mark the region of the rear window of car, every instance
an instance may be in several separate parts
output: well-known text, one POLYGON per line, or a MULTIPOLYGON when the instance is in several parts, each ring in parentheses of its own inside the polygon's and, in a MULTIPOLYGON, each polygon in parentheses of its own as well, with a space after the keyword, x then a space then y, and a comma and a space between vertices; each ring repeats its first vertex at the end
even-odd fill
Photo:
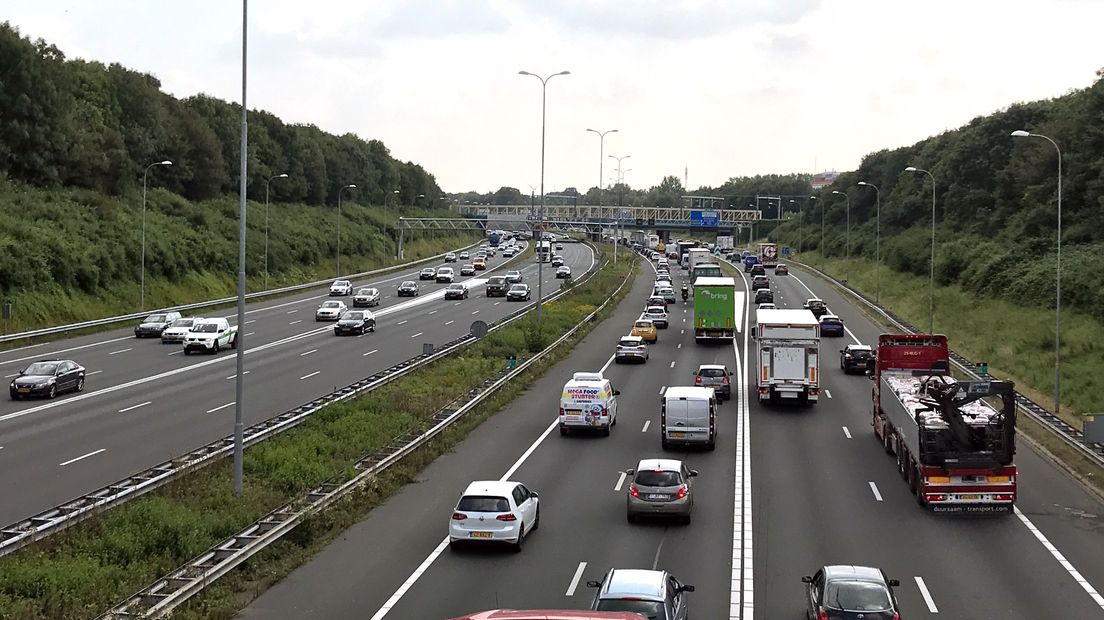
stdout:
POLYGON ((840 325, 841 321, 838 319, 826 318, 821 321, 821 325, 840 325))
POLYGON ((710 368, 706 369, 700 369, 698 374, 703 377, 712 378, 718 378, 726 376, 725 370, 721 369, 713 369, 710 368))
POLYGON ((600 611, 624 611, 640 613, 648 618, 658 618, 665 617, 662 602, 634 600, 604 599, 599 601, 597 608, 600 611))
POLYGON ((171 324, 171 327, 190 327, 193 323, 195 319, 178 319, 171 324))
POLYGON ((886 611, 892 608, 891 600, 888 592, 885 587, 878 583, 857 581, 836 581, 828 583, 825 592, 824 604, 834 609, 862 612, 886 611))
POLYGON ((649 328, 653 327, 653 323, 650 321, 638 321, 635 323, 635 327, 644 328, 649 328))
POLYGON ((489 279, 488 284, 493 284, 500 285, 505 283, 505 278, 501 276, 494 276, 489 279))
POLYGON ((516 284, 512 285, 510 290, 515 291, 523 291, 527 290, 527 288, 525 284, 516 284))
POLYGON ((352 311, 354 312, 347 312, 341 317, 345 320, 360 320, 364 318, 364 313, 358 312, 352 311))
POLYGON ((479 512, 507 512, 510 510, 508 501, 505 497, 482 496, 465 496, 461 498, 456 510, 479 512))
POLYGON ((866 350, 851 350, 850 352, 854 357, 862 359, 868 359, 874 356, 873 355, 872 351, 866 350))
POLYGON ((644 486, 658 487, 679 486, 681 482, 680 472, 672 471, 643 470, 636 472, 635 483, 644 486))
POLYGON ((164 314, 155 314, 147 317, 144 322, 152 323, 165 322, 166 318, 164 314))
POLYGON ((620 346, 630 347, 634 347, 642 345, 642 341, 634 339, 622 339, 619 343, 620 346))

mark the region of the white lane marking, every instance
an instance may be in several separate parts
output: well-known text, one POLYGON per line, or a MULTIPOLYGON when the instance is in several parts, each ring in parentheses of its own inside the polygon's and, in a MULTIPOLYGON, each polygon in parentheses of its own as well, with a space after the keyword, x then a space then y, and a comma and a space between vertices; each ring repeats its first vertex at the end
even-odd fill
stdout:
POLYGON ((581 577, 587 565, 587 562, 580 562, 577 568, 566 592, 566 596, 573 596, 578 585, 581 579, 581 577))
POLYGON ((176 351, 175 351, 168 354, 170 356, 180 354, 184 351, 181 349, 176 351))
POLYGON ((1014 514, 1044 546, 1058 562, 1089 595, 1100 608, 1104 611, 1104 598, 1081 574, 1023 513, 1019 510, 1018 506, 1014 506, 1014 514))
POLYGON ((245 321, 243 325, 247 325, 256 322, 256 319, 253 319, 245 321))
POLYGON ((680 332, 680 334, 685 334, 685 329, 681 329, 680 332))
POLYGON ((452 320, 450 320, 444 323, 446 326, 454 323, 456 321, 452 320))
POLYGON ((411 338, 415 338, 420 336, 423 335, 423 332, 418 332, 416 333, 411 335, 411 338))
POLYGON ((686 322, 686 319, 684 318, 681 320, 684 322, 686 322))
POLYGON ((226 404, 225 404, 212 409, 206 411, 205 413, 209 414, 226 408, 235 405, 235 402, 231 402, 226 404))
POLYGON ((427 313, 430 315, 434 314, 438 312, 438 310, 434 310, 427 313))
MULTIPOLYGON (((748 619, 754 618, 753 567, 753 534, 750 417, 749 411, 748 340, 748 329, 739 329, 743 336, 743 357, 737 340, 733 339, 733 350, 738 377, 738 415, 736 446, 734 486, 734 526, 732 539, 729 620, 748 619)), ((745 327, 749 312, 743 312, 741 327, 745 327)), ((741 278, 746 292, 748 284, 746 279, 741 278)))
MULTIPOLYGON (((108 344, 125 340, 133 340, 134 336, 126 336, 84 345, 78 346, 37 355, 0 361, 0 364, 6 364, 35 359, 41 359, 44 357, 51 357, 59 354, 88 348, 105 344, 108 344)), ((40 343, 6 351, 8 353, 44 346, 48 343, 40 343)))
POLYGON ((128 407, 118 410, 119 413, 123 413, 149 405, 153 401, 147 401, 128 407))
MULTIPOLYGON (((236 373, 229 376, 225 377, 225 380, 231 380, 236 378, 237 374, 236 373)), ((251 371, 247 370, 245 371, 244 371, 243 375, 249 375, 251 371)))
POLYGON ((86 377, 90 376, 104 372, 103 370, 95 370, 97 371, 86 372, 86 377))
POLYGON ((395 325, 402 325, 408 322, 410 320, 403 320, 399 322, 395 325))
POLYGON ((868 484, 877 502, 881 502, 883 499, 874 481, 869 481, 868 484))
POLYGON ((614 361, 616 354, 615 354, 610 357, 602 367, 599 372, 603 374, 610 364, 614 361))
POLYGON ((849 430, 847 426, 843 426, 842 428, 843 432, 848 439, 852 438, 851 432, 849 430))
POLYGON ((302 322, 302 320, 297 320, 289 323, 289 325, 294 325, 302 322))
POLYGON ((293 314, 299 312, 299 309, 292 309, 294 310, 287 311, 286 314, 293 314))
POLYGON ((121 353, 127 352, 132 350, 132 348, 127 348, 125 349, 119 350, 112 352, 109 353, 109 355, 115 355, 121 353))
POLYGON ((65 466, 106 451, 106 448, 102 448, 86 454, 67 461, 60 463, 59 466, 65 466))
POLYGON ((502 302, 498 301, 493 304, 495 306, 499 305, 502 302))
POLYGON ((322 371, 315 371, 315 372, 302 376, 298 379, 303 380, 304 380, 317 375, 322 371))
POLYGON ((670 365, 670 368, 674 368, 676 364, 675 360, 674 362, 673 360, 670 365))
POLYGON ((255 335, 256 332, 249 332, 244 334, 244 337, 246 337, 250 336, 255 335))
POLYGON ((366 353, 362 354, 362 356, 368 356, 378 352, 378 348, 377 350, 373 350, 366 353))
POLYGON ((621 490, 627 475, 625 472, 619 472, 618 480, 615 485, 613 489, 615 491, 619 491, 621 490))
POLYGON ((306 356, 315 353, 319 349, 314 349, 298 354, 301 356, 306 356))
POLYGON ((10 374, 5 376, 5 378, 12 378, 18 376, 19 373, 13 373, 15 374, 10 374))
POLYGON ((915 576, 914 578, 918 588, 919 589, 930 612, 934 614, 939 612, 935 604, 933 599, 923 579, 919 576, 915 576))
POLYGON ((667 386, 661 386, 660 390, 659 391, 659 395, 661 395, 662 396, 667 388, 667 386))
POLYGON ((461 305, 462 302, 458 302, 460 301, 456 302, 455 301, 454 305, 457 306, 461 305))
MULTIPOLYGON (((394 593, 373 615, 370 620, 382 620, 406 593, 428 569, 448 545, 450 539, 446 536, 394 593)), ((558 425, 558 418, 549 425, 533 443, 500 479, 502 481, 508 480, 520 465, 524 462, 558 425)))
POLYGON ((650 425, 650 420, 647 420, 644 424, 641 432, 645 433, 647 432, 650 425))
POLYGON ((825 389, 825 392, 828 398, 832 398, 831 394, 829 390, 825 389))
POLYGON ((480 311, 478 310, 476 310, 472 312, 472 315, 478 314, 480 311))
POLYGON ((682 345, 682 343, 680 343, 677 345, 677 349, 681 349, 682 345))

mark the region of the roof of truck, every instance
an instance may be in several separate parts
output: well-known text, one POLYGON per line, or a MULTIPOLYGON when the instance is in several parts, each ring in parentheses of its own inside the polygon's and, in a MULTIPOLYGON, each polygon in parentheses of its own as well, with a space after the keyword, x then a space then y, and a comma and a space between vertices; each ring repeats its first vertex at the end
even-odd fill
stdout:
POLYGON ((709 286, 728 286, 735 287, 735 280, 730 277, 716 277, 702 276, 694 281, 694 287, 709 286))
POLYGON ((757 324, 776 324, 818 326, 819 322, 810 310, 804 309, 765 309, 761 310, 757 310, 756 317, 757 324))

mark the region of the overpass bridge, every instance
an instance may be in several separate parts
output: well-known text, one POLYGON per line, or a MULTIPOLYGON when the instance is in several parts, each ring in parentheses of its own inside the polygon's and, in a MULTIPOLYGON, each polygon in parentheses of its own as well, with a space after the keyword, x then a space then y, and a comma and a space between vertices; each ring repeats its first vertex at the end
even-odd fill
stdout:
MULTIPOLYGON (((740 225, 761 220, 761 213, 755 210, 694 209, 682 207, 635 207, 580 205, 545 205, 543 221, 548 222, 573 222, 653 228, 659 230, 686 229, 716 231, 732 231, 740 225)), ((522 205, 457 205, 460 215, 494 221, 522 219, 526 221, 539 221, 540 206, 522 205)))

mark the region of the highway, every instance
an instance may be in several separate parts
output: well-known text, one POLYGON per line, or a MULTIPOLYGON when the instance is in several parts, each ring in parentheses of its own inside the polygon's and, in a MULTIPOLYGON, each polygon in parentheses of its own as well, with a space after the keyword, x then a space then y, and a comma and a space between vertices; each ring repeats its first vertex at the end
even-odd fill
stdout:
MULTIPOLYGON (((689 330, 693 314, 681 303, 672 305, 672 327, 662 331, 646 365, 612 365, 613 346, 639 312, 652 280, 645 269, 615 313, 507 408, 475 429, 467 440, 429 466, 419 478, 242 611, 241 618, 355 618, 429 620, 494 608, 587 608, 593 593, 584 584, 613 568, 663 568, 698 590, 689 596, 692 618, 803 618, 803 587, 799 578, 826 564, 851 563, 878 566, 902 582, 897 591, 904 618, 1101 618, 1104 602, 1096 593, 1104 583, 1102 503, 1023 441, 1019 442, 1020 513, 996 518, 946 518, 919 509, 890 458, 872 438, 869 379, 840 372, 837 352, 851 337, 822 341, 822 401, 809 408, 763 407, 752 397, 746 412, 737 394, 721 408, 716 452, 668 452, 702 472, 695 484, 695 511, 691 525, 626 523, 619 471, 661 453, 657 425, 660 393, 668 386, 690 384, 690 374, 700 363, 724 363, 742 369, 746 328, 733 346, 696 345, 689 330), (448 518, 459 494, 470 480, 505 477, 523 482, 541 494, 541 524, 519 555, 498 548, 454 552, 444 545, 448 518), (554 431, 558 398, 564 381, 575 371, 603 369, 621 394, 619 421, 610 437, 561 437, 554 431), (749 417, 750 464, 737 458, 738 419, 749 417), (741 484, 751 486, 750 501, 734 502, 741 484)), ((799 307, 811 290, 843 318, 856 340, 873 343, 881 330, 824 283, 795 268, 792 276, 771 277, 778 307, 799 307)))
MULTIPOLYGON (((87 385, 83 393, 59 395, 55 400, 0 401, 0 491, 7 499, 0 508, 0 522, 7 524, 47 509, 233 433, 235 353, 226 349, 217 354, 183 356, 181 345, 162 345, 159 339, 134 339, 131 327, 0 353, 0 370, 9 378, 32 361, 60 357, 74 360, 88 368, 87 385)), ((418 268, 354 283, 355 287, 370 285, 382 289, 382 305, 371 310, 377 315, 377 331, 360 337, 335 337, 330 322, 314 322, 314 309, 329 297, 321 290, 249 305, 241 334, 246 351, 246 426, 257 423, 421 353, 424 343, 442 344, 465 334, 474 320, 490 322, 526 305, 484 296, 482 284, 499 267, 520 268, 536 299, 538 266, 532 258, 503 259, 501 253, 473 278, 457 278, 473 286, 468 300, 444 301, 444 285, 422 280, 419 297, 396 299, 395 292, 400 281, 417 278, 418 268)), ((584 244, 568 243, 561 253, 577 278, 594 266, 594 253, 584 244)), ((554 279, 555 269, 544 264, 544 295, 555 294, 561 281, 554 279)), ((216 313, 235 321, 232 308, 216 313)), ((351 306, 351 297, 339 298, 351 306)))

